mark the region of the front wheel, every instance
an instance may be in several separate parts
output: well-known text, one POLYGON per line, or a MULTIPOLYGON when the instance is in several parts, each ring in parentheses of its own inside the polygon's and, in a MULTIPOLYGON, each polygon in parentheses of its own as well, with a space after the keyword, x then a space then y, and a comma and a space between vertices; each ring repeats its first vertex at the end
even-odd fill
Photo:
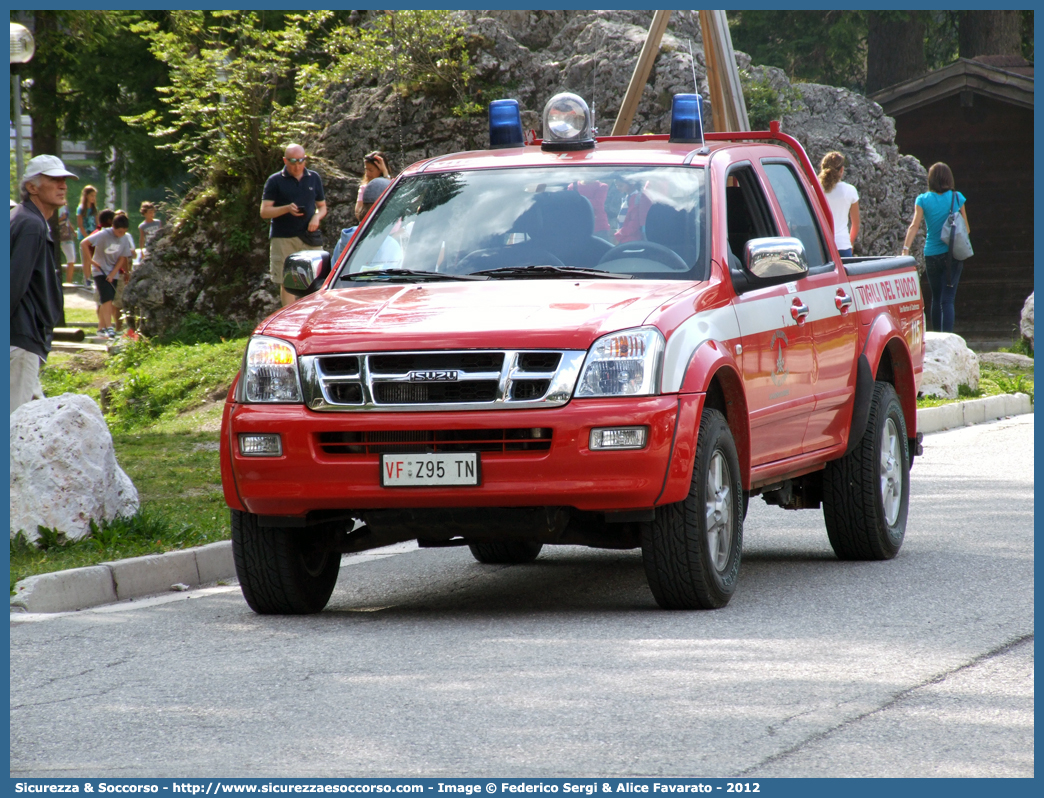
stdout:
POLYGON ((310 614, 320 612, 326 605, 332 593, 339 574, 340 554, 332 550, 337 532, 336 527, 300 528, 261 527, 255 514, 231 510, 232 545, 235 567, 243 595, 251 609, 260 614, 310 614))
POLYGON ((901 405, 892 384, 877 381, 874 388, 867 426, 863 437, 849 454, 828 464, 824 472, 823 489, 823 509, 829 540, 837 556, 844 560, 883 560, 895 557, 904 541, 909 501, 909 480, 910 462, 907 431, 901 405))
POLYGON ((656 601, 663 609, 713 609, 725 606, 735 591, 740 567, 744 505, 737 450, 725 417, 717 410, 705 409, 700 424, 695 462, 689 494, 683 501, 670 505, 658 507, 653 521, 642 525, 642 555, 648 582, 656 601))

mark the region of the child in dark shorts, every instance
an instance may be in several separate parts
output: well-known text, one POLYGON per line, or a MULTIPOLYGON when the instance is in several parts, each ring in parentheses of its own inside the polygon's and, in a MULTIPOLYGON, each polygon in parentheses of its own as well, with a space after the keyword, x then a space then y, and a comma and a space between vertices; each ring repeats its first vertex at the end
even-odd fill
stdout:
POLYGON ((124 213, 115 214, 111 228, 103 228, 84 239, 80 246, 85 264, 90 263, 99 298, 99 334, 115 338, 115 329, 111 326, 113 309, 112 302, 116 294, 115 282, 133 255, 134 249, 131 241, 127 236, 130 222, 124 213))

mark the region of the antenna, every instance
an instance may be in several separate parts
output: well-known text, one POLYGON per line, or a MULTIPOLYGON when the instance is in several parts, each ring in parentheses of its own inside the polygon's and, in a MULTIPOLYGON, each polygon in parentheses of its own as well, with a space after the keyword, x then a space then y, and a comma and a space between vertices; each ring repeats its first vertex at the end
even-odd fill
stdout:
POLYGON ((691 38, 688 39, 688 43, 690 58, 690 65, 692 69, 692 72, 694 84, 694 93, 699 94, 699 92, 695 70, 694 61, 691 38))
POLYGON ((591 113, 591 122, 592 126, 591 130, 592 136, 597 136, 596 118, 595 114, 596 108, 596 90, 597 64, 596 62, 592 69, 592 88, 590 109, 591 113))

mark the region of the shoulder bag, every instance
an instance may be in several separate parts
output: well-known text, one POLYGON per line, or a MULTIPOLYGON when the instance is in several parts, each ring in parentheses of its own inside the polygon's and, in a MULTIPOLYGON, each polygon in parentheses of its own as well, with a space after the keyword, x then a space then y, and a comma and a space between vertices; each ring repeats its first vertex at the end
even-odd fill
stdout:
POLYGON ((952 194, 951 210, 943 224, 940 236, 943 243, 947 245, 948 251, 954 260, 963 261, 974 255, 967 228, 959 209, 956 208, 956 196, 957 192, 953 189, 952 194))

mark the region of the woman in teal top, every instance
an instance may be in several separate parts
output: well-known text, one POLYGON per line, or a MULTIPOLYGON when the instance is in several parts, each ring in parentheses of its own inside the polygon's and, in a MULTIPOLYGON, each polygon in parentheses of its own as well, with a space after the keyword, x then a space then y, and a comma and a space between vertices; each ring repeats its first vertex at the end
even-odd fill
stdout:
POLYGON ((951 260, 948 245, 941 240, 942 227, 953 206, 958 209, 970 233, 965 205, 967 199, 959 192, 954 192, 954 182, 951 170, 944 162, 933 164, 928 173, 929 192, 917 196, 914 217, 906 233, 902 254, 907 256, 923 220, 927 229, 923 253, 931 292, 931 321, 933 330, 941 332, 952 332, 955 318, 954 301, 964 261, 951 260))
MULTIPOLYGON (((97 191, 92 185, 85 185, 81 193, 80 202, 76 209, 77 221, 77 236, 80 242, 98 229, 96 203, 97 191)), ((93 282, 89 265, 83 267, 85 285, 92 286, 93 282)))

